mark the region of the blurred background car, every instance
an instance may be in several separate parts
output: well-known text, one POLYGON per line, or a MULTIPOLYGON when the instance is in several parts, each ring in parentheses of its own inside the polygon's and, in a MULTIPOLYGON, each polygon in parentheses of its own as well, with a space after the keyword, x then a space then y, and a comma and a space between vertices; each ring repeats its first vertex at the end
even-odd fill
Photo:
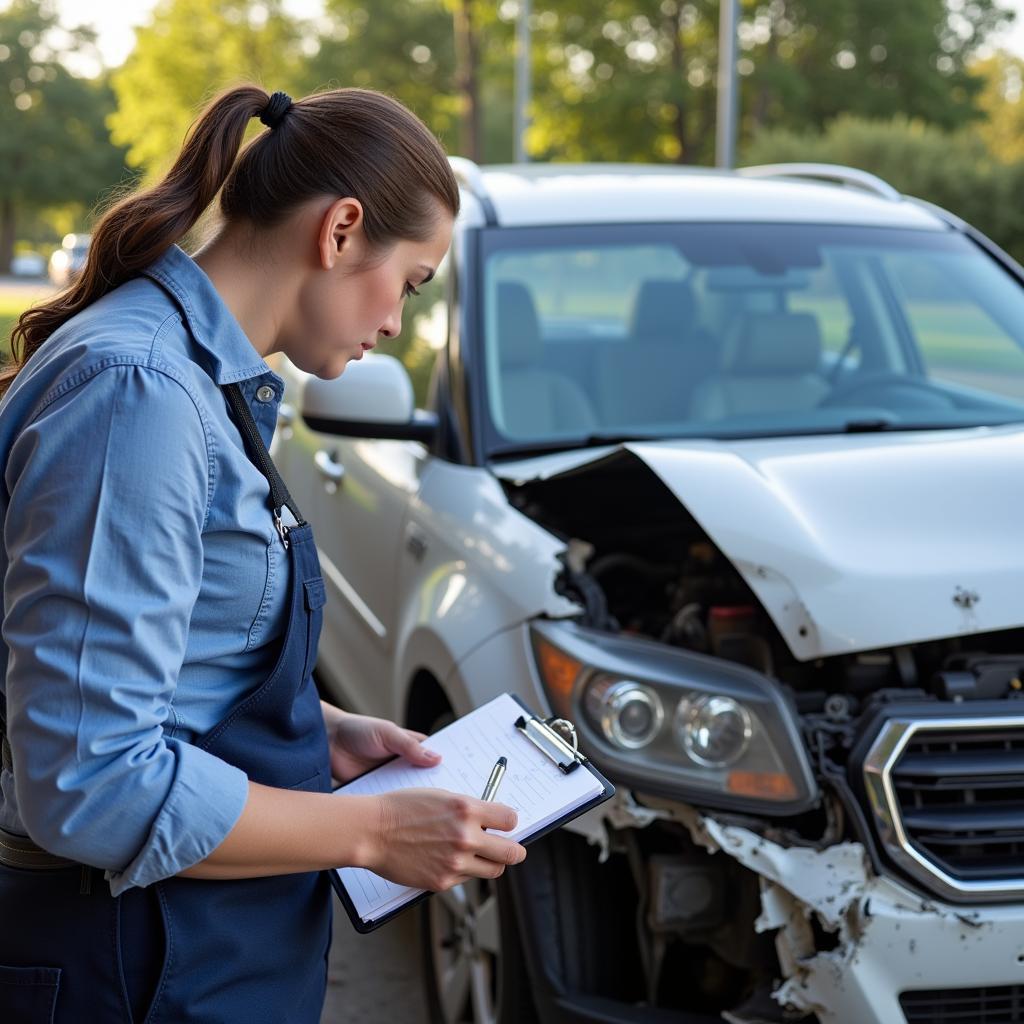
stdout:
POLYGON ((23 252, 15 255, 11 260, 10 271, 13 276, 20 277, 38 278, 46 276, 47 270, 47 262, 43 256, 35 252, 23 252))
POLYGON ((71 233, 64 236, 61 247, 54 252, 50 258, 48 271, 50 279, 56 286, 62 288, 72 284, 85 266, 92 235, 71 233))

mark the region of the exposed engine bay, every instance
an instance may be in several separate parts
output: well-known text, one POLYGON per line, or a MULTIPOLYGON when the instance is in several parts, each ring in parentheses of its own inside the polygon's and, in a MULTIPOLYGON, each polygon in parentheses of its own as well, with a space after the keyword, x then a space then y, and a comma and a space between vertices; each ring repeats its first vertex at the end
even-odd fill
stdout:
MULTIPOLYGON (((798 662, 745 580, 680 501, 640 459, 620 458, 558 476, 507 486, 511 502, 522 512, 567 542, 566 568, 558 584, 561 592, 579 601, 586 610, 582 622, 594 628, 637 635, 745 664, 791 686, 802 712, 827 712, 831 718, 855 718, 877 694, 896 688, 943 700, 998 699, 1024 693, 1024 628, 955 637, 798 662)), ((965 591, 962 601, 969 604, 972 596, 965 591)))

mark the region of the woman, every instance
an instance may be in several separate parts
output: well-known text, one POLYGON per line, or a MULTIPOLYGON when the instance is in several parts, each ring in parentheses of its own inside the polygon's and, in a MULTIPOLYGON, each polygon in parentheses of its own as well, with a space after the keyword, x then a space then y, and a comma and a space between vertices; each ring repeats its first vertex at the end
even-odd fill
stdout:
POLYGON ((483 829, 513 829, 513 809, 428 788, 374 797, 332 796, 329 788, 398 753, 423 767, 436 763, 417 733, 320 704, 311 679, 325 596, 313 536, 266 455, 284 385, 263 359, 277 351, 319 378, 337 378, 349 361, 400 330, 403 299, 431 277, 449 244, 459 193, 444 153, 424 125, 399 103, 374 92, 346 88, 301 99, 242 86, 217 98, 199 119, 165 180, 111 208, 98 226, 84 274, 68 291, 22 315, 12 340, 17 358, 0 379, 4 599, 0 826, 0 1022, 317 1022, 324 997, 331 905, 325 868, 361 864, 401 884, 440 890, 474 877, 493 878, 526 855, 521 846, 483 829), (219 192, 224 226, 194 258, 176 246, 219 192), (253 115, 268 126, 238 155, 242 137, 253 115))

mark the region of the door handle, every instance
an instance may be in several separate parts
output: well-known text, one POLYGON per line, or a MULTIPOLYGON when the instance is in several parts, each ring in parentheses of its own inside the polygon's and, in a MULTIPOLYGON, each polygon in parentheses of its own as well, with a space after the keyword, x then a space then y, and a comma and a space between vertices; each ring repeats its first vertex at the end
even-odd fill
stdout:
POLYGON ((279 428, 290 427, 294 422, 296 415, 295 407, 288 403, 282 402, 279 407, 277 424, 279 428))
POLYGON ((334 493, 343 479, 345 472, 345 468, 340 462, 336 461, 335 454, 319 449, 314 455, 314 462, 317 469, 326 482, 325 486, 329 493, 334 493))
POLYGON ((282 440, 289 440, 293 435, 293 425, 296 415, 295 407, 287 403, 282 402, 278 410, 276 429, 279 435, 282 440))

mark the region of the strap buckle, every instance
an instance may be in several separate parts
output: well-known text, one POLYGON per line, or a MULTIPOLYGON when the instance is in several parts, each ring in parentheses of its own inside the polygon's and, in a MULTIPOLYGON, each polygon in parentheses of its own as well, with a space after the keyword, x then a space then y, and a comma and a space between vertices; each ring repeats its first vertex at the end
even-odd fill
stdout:
POLYGON ((291 528, 290 526, 283 523, 279 510, 275 509, 273 512, 273 518, 275 526, 281 538, 284 548, 288 550, 289 544, 287 535, 291 528))

